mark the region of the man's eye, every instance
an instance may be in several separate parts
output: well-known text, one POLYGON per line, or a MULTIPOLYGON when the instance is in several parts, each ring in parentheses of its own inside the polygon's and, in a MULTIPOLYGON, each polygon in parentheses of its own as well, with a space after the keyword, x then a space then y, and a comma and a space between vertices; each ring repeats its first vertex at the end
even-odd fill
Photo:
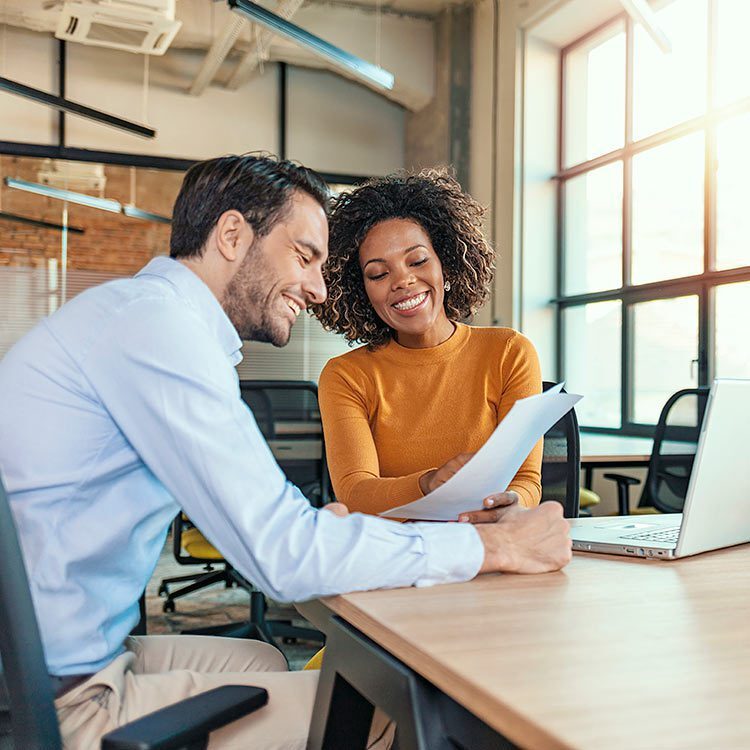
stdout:
POLYGON ((302 253, 298 253, 298 256, 301 261, 303 265, 307 266, 311 262, 311 258, 307 256, 302 253))

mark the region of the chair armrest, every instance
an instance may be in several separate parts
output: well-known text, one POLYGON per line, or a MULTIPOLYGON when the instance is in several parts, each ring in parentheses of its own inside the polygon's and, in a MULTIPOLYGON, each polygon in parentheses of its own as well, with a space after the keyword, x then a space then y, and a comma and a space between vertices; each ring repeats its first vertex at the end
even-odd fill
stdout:
POLYGON ((104 736, 101 745, 101 750, 178 750, 205 740, 210 732, 242 717, 265 705, 269 699, 266 689, 248 686, 228 685, 213 689, 153 712, 120 727, 104 736))
POLYGON ((622 516, 629 515, 629 486, 636 485, 641 483, 639 479, 630 476, 613 473, 605 473, 604 478, 617 482, 618 504, 618 513, 622 516))
POLYGON ((602 476, 605 478, 616 482, 619 484, 621 483, 627 486, 636 485, 641 483, 641 480, 637 478, 625 475, 614 473, 606 473, 602 476))

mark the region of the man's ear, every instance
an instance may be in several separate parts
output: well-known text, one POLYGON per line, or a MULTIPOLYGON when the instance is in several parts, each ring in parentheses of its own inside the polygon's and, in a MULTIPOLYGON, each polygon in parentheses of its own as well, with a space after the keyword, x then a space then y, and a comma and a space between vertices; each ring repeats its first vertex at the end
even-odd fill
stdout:
POLYGON ((254 239, 254 232, 241 213, 236 210, 229 210, 222 214, 216 224, 216 242, 217 248, 223 257, 230 262, 241 261, 247 249, 252 243, 254 239))

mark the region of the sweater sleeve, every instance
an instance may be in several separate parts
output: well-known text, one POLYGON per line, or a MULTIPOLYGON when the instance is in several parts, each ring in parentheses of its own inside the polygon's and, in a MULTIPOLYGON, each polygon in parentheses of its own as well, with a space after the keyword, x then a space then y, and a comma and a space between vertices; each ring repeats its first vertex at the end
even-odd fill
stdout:
POLYGON ((423 497, 418 480, 428 469, 399 477, 381 477, 378 456, 370 425, 371 400, 368 396, 363 375, 339 359, 330 361, 325 367, 319 379, 319 398, 329 472, 336 499, 348 506, 351 511, 375 514, 423 497))
MULTIPOLYGON (((541 371, 537 353, 531 341, 519 332, 508 339, 504 356, 501 363, 502 391, 498 409, 498 423, 504 418, 517 400, 533 395, 541 393, 541 371)), ((521 506, 530 507, 538 505, 541 499, 541 467, 543 448, 543 440, 539 440, 519 469, 508 488, 519 493, 521 506)))

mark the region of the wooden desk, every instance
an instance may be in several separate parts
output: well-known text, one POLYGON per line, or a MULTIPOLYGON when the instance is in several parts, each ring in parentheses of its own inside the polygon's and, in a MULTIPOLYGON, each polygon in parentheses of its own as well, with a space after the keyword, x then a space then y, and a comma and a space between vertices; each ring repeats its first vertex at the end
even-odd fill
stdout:
POLYGON ((623 748, 748 750, 750 739, 750 544, 672 562, 639 560, 578 553, 563 572, 538 576, 483 576, 467 584, 356 593, 301 605, 302 611, 324 630, 331 614, 338 615, 511 742, 534 750, 623 748))

